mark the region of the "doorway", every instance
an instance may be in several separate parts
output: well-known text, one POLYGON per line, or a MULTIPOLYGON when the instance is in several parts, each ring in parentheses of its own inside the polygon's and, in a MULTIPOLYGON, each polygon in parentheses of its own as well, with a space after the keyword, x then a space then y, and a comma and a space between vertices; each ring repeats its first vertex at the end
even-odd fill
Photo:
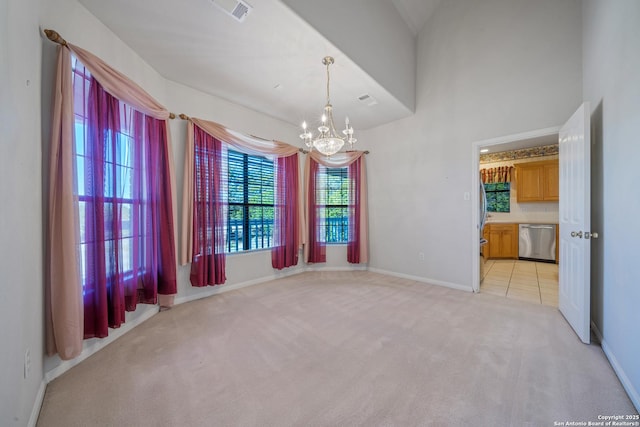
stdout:
POLYGON ((484 274, 481 278, 480 292, 505 297, 510 299, 545 305, 558 308, 558 265, 550 263, 524 260, 507 259, 485 260, 484 274))
MULTIPOLYGON (((481 191, 472 191, 472 216, 473 220, 472 245, 473 249, 472 264, 473 272, 472 276, 474 292, 485 292, 503 296, 510 298, 540 303, 557 307, 558 272, 556 264, 543 263, 517 259, 517 230, 513 242, 516 247, 516 256, 512 253, 508 255, 509 259, 485 259, 482 255, 483 250, 479 248, 479 243, 486 235, 481 235, 481 191)), ((504 136, 472 143, 472 188, 479 189, 482 182, 480 178, 480 162, 481 150, 488 149, 493 152, 501 152, 534 147, 547 144, 551 141, 558 142, 557 138, 560 128, 554 127, 524 133, 504 136)), ((527 216, 525 212, 519 212, 520 216, 514 214, 512 221, 505 220, 505 216, 495 219, 496 222, 508 222, 511 227, 524 220, 527 216)), ((490 224, 493 218, 489 218, 490 224)))

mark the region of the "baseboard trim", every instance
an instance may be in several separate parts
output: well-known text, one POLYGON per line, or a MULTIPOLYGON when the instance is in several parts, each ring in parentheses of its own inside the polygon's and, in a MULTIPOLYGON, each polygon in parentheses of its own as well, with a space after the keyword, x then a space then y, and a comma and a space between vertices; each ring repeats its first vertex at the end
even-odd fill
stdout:
POLYGON ((419 282, 429 284, 440 286, 462 291, 469 292, 473 292, 472 287, 454 283, 428 278, 411 275, 380 269, 370 267, 368 270, 375 273, 387 275, 402 278, 419 282))
POLYGON ((27 426, 30 427, 35 427, 39 417, 40 409, 41 409, 47 384, 44 377, 40 383, 38 391, 34 400, 34 402, 27 426))
POLYGON ((298 268, 291 271, 282 271, 277 274, 275 274, 251 280, 228 285, 219 285, 210 287, 207 291, 191 295, 176 298, 173 304, 177 305, 197 300, 226 292, 240 289, 262 283, 302 273, 307 270, 298 268))
POLYGON ((352 266, 333 267, 329 266, 322 266, 318 264, 311 264, 306 267, 304 271, 307 272, 330 271, 338 272, 345 271, 365 271, 369 270, 367 266, 356 265, 352 266))
POLYGON ((157 314, 160 306, 156 306, 156 309, 150 309, 138 317, 123 324, 120 328, 114 329, 110 329, 109 336, 103 339, 98 339, 89 346, 83 349, 80 355, 73 359, 64 361, 59 365, 45 373, 45 380, 47 384, 66 372, 103 348, 116 340, 123 335, 157 314))
POLYGON ((599 343, 602 343, 603 339, 602 333, 601 332, 595 323, 596 322, 591 321, 591 328, 595 336, 599 343))
POLYGON ((596 324, 592 320, 591 325, 593 333, 598 340, 604 353, 615 372, 633 404, 635 406, 636 410, 640 412, 640 393, 635 388, 617 360, 611 349, 604 338, 602 333, 596 324))
POLYGON ((640 394, 624 371, 624 370, 617 360, 617 359, 605 340, 601 338, 601 346, 606 356, 624 388, 637 411, 640 412, 640 394))
POLYGON ((312 264, 297 268, 291 271, 283 270, 275 274, 251 280, 229 285, 222 285, 210 287, 207 291, 182 297, 176 298, 173 304, 177 305, 216 295, 221 293, 240 289, 266 282, 307 272, 322 271, 364 271, 368 270, 368 266, 345 266, 341 267, 321 266, 318 264, 312 264))

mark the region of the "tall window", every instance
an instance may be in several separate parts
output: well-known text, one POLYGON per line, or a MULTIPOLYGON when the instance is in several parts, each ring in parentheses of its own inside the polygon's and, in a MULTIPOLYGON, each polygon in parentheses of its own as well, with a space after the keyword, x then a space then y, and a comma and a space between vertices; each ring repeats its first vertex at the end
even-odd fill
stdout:
POLYGON ((227 163, 228 191, 228 214, 226 240, 226 252, 235 252, 273 247, 274 233, 274 162, 264 157, 245 154, 235 151, 229 150, 227 163))
POLYGON ((328 168, 320 165, 316 178, 315 186, 316 192, 317 219, 318 233, 319 237, 327 243, 348 243, 349 221, 349 190, 348 167, 336 168, 328 168))
POLYGON ((84 338, 108 336, 107 327, 119 327, 125 320, 125 311, 134 311, 138 303, 156 304, 158 291, 174 292, 175 271, 170 211, 171 195, 165 191, 169 182, 165 122, 143 114, 111 95, 90 74, 81 63, 74 58, 72 64, 74 107, 75 192, 78 202, 80 272, 83 290, 84 320, 84 338))
POLYGON ((119 131, 112 135, 112 130, 106 130, 103 139, 104 145, 99 153, 90 144, 88 136, 88 106, 90 79, 90 73, 74 57, 73 66, 74 93, 76 98, 74 103, 77 192, 79 204, 80 247, 81 257, 81 277, 84 286, 92 274, 89 270, 95 260, 88 259, 88 247, 95 242, 93 214, 97 208, 102 211, 102 219, 105 229, 105 261, 106 273, 117 272, 121 279, 134 279, 134 258, 144 259, 145 245, 134 245, 134 237, 141 238, 143 228, 136 225, 144 219, 140 217, 142 198, 140 188, 134 188, 134 181, 140 185, 148 185, 142 181, 142 170, 144 166, 144 151, 142 147, 135 147, 133 139, 134 129, 134 110, 124 104, 119 103, 119 131), (95 194, 103 196, 103 207, 95 206, 95 194), (97 157, 101 159, 105 169, 99 171, 95 170, 97 157), (95 189, 96 184, 103 187, 99 190, 95 189), (102 183, 97 182, 101 178, 102 183))

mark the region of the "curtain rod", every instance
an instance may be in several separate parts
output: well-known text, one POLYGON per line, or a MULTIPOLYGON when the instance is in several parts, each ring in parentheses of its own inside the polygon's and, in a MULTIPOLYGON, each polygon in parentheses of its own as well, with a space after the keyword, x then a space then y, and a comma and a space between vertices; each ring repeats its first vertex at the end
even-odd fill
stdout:
POLYGON ((64 46, 67 46, 67 42, 59 33, 54 30, 48 29, 44 29, 44 32, 48 39, 54 42, 64 46))

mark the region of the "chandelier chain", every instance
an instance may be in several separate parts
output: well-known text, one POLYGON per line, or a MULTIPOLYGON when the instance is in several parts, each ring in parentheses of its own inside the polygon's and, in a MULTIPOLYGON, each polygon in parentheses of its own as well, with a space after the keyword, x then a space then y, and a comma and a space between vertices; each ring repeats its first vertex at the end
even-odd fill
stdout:
POLYGON ((326 65, 327 77, 327 83, 326 87, 327 93, 327 104, 330 104, 330 72, 329 70, 330 64, 328 61, 326 65))

